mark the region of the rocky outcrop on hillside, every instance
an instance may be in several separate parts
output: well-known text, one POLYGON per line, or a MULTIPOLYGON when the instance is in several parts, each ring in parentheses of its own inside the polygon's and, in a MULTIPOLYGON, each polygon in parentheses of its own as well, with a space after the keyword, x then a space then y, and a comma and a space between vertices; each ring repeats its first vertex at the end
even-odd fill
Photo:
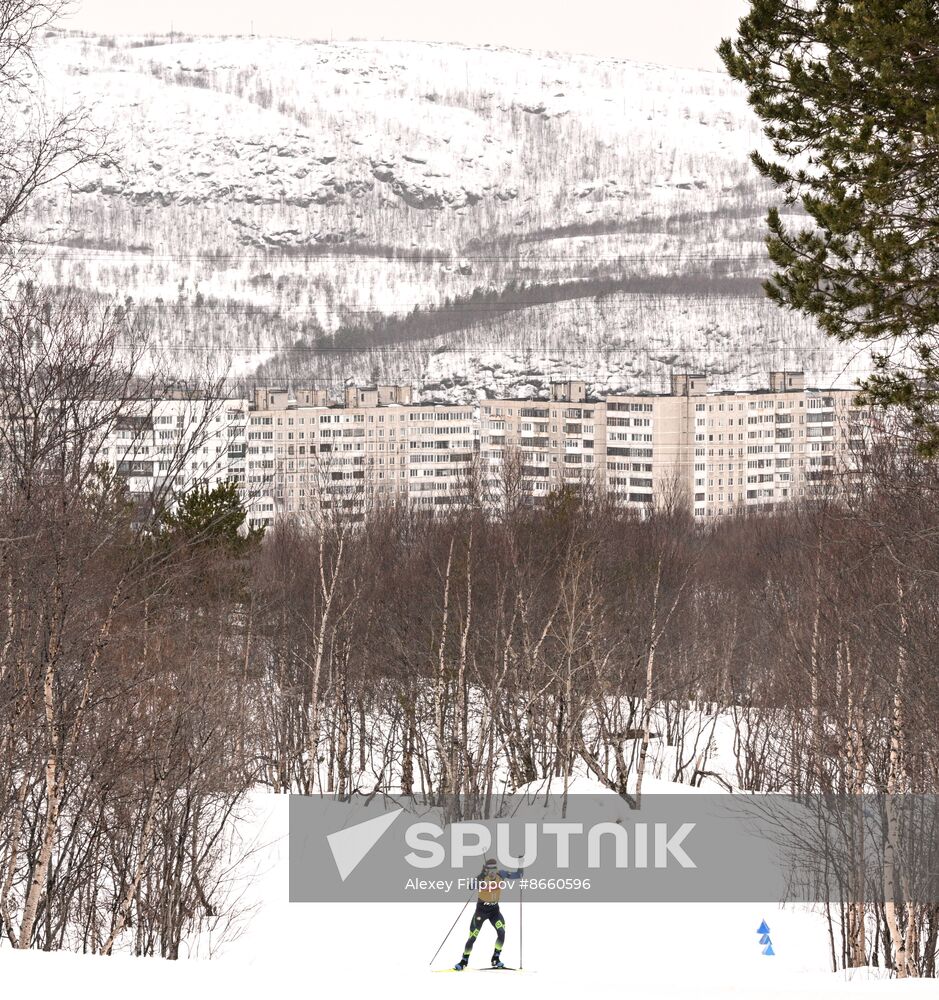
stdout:
POLYGON ((672 70, 608 60, 416 43, 304 43, 275 39, 103 40, 66 34, 49 36, 42 58, 51 91, 76 92, 115 141, 117 166, 90 170, 76 180, 74 192, 92 198, 106 197, 148 210, 177 205, 247 205, 303 211, 400 209, 410 243, 422 224, 407 213, 468 213, 479 228, 515 231, 558 224, 583 215, 630 212, 663 185, 687 191, 703 190, 749 174, 745 154, 757 136, 741 93, 717 74, 672 70))

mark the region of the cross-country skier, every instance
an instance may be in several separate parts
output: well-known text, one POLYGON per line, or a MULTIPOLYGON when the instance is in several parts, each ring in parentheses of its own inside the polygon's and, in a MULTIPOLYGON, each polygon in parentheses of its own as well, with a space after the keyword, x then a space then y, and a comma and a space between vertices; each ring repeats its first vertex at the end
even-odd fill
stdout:
POLYGON ((523 872, 522 868, 512 873, 499 868, 496 859, 487 859, 480 874, 474 881, 472 888, 478 889, 478 900, 471 924, 470 935, 466 942, 461 960, 454 966, 456 971, 462 971, 466 967, 476 940, 483 925, 487 920, 493 924, 497 934, 497 938, 491 961, 492 967, 496 969, 505 968, 500 958, 505 938, 505 921, 499 906, 504 879, 519 879, 523 872))

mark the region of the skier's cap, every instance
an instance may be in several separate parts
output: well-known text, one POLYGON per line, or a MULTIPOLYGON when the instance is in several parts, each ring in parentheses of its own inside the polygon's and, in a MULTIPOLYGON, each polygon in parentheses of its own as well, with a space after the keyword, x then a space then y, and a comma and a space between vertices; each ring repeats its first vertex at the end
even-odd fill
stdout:
POLYGON ((493 869, 497 868, 498 864, 497 860, 493 858, 485 859, 484 867, 493 869))

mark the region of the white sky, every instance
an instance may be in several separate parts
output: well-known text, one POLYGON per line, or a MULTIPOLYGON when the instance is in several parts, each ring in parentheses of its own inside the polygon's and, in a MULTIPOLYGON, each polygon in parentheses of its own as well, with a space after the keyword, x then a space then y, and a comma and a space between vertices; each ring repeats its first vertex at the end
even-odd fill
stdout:
POLYGON ((748 8, 747 0, 396 0, 192 0, 75 0, 75 11, 67 23, 70 27, 112 33, 135 33, 181 31, 202 34, 261 34, 323 39, 357 37, 453 41, 499 44, 523 48, 582 52, 676 65, 717 69, 721 66, 713 51, 723 35, 732 34, 738 19, 748 8))

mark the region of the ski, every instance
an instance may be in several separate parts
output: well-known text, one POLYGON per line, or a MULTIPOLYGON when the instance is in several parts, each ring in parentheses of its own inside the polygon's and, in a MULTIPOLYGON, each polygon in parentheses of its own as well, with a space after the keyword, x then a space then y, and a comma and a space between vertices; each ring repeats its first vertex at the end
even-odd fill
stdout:
POLYGON ((436 973, 459 972, 486 971, 525 971, 514 967, 504 966, 500 968, 487 966, 483 967, 468 967, 462 970, 458 970, 454 968, 437 969, 431 970, 436 973))

